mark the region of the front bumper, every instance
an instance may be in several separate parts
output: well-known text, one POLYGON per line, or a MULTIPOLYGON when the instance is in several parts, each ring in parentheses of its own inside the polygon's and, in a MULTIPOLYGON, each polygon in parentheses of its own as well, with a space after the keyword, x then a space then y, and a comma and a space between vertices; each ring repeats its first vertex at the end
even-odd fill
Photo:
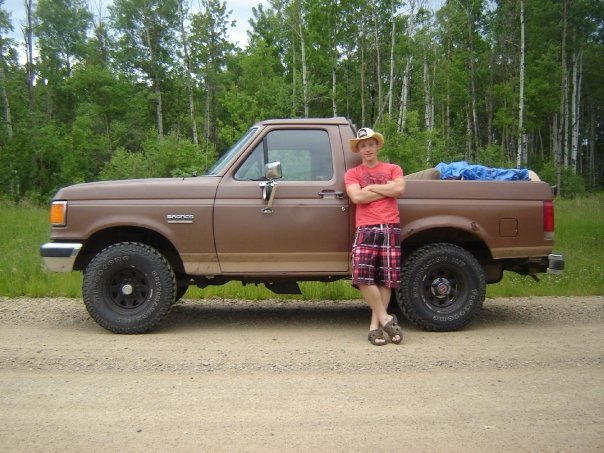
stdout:
POLYGON ((548 254, 548 264, 547 273, 549 274, 562 275, 564 268, 564 259, 563 255, 559 254, 548 254))
POLYGON ((46 243, 40 247, 40 254, 43 259, 43 263, 47 269, 53 272, 71 272, 78 254, 82 247, 82 243, 46 243))

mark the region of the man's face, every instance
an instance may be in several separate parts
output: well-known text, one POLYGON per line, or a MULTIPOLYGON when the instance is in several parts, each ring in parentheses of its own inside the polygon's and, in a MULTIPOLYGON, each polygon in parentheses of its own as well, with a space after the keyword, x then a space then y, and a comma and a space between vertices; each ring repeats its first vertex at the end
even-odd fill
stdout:
POLYGON ((378 149, 378 142, 374 138, 371 138, 358 142, 357 147, 362 158, 367 160, 371 160, 377 157, 378 149))

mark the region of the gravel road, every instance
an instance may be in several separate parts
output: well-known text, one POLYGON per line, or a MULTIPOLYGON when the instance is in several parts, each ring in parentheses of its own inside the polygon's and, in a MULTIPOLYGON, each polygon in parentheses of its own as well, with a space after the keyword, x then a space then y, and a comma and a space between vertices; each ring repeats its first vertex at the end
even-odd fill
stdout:
POLYGON ((118 336, 102 329, 90 319, 80 299, 0 299, 0 452, 82 452, 219 451, 450 452, 520 451, 543 452, 604 452, 604 297, 574 298, 518 298, 487 300, 479 317, 465 330, 449 333, 428 333, 401 322, 406 336, 401 346, 372 347, 366 340, 369 311, 361 301, 189 301, 176 305, 158 329, 147 335, 118 336))

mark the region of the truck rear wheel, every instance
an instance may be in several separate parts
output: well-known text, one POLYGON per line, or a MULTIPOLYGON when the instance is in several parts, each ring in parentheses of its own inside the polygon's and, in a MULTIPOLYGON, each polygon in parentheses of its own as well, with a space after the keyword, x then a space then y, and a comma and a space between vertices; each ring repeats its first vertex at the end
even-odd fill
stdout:
POLYGON ((459 246, 443 243, 438 243, 422 247, 412 253, 403 263, 401 284, 396 293, 399 306, 404 315, 414 324, 425 329, 435 331, 450 331, 457 330, 467 325, 481 309, 486 293, 486 283, 483 269, 473 255, 459 246))
POLYGON ((175 298, 176 290, 175 275, 169 263, 158 251, 144 244, 138 243, 120 243, 108 247, 96 255, 86 268, 83 281, 83 299, 89 314, 99 325, 115 333, 130 334, 146 332, 156 326, 168 312, 175 298))

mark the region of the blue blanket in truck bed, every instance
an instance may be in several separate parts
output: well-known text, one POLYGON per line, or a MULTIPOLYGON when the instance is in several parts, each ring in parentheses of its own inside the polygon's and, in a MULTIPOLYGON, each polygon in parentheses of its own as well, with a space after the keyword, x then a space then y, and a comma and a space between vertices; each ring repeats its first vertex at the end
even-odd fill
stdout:
POLYGON ((513 181, 526 181, 530 180, 528 170, 526 169, 507 169, 493 168, 480 165, 476 165, 468 164, 465 160, 448 164, 440 162, 436 167, 441 173, 440 179, 486 180, 513 181))

